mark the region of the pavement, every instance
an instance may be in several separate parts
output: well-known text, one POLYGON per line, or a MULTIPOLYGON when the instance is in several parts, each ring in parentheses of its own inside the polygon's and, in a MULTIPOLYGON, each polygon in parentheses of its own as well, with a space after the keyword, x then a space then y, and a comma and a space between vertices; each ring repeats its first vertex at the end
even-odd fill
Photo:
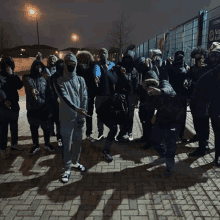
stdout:
MULTIPOLYGON (((140 149, 144 144, 134 142, 127 144, 114 143, 112 148, 113 162, 108 164, 100 157, 102 142, 93 145, 88 141, 83 139, 83 148, 80 160, 88 169, 87 173, 82 173, 72 168, 70 180, 67 184, 60 183, 60 178, 63 172, 62 157, 58 152, 50 153, 44 149, 43 134, 41 128, 39 133, 40 137, 40 153, 30 157, 28 153, 32 145, 30 130, 26 116, 26 104, 24 91, 20 91, 20 96, 19 144, 25 148, 24 152, 11 151, 9 159, 5 160, 0 159, 0 220, 56 220, 60 219, 83 220, 107 220, 111 219, 120 220, 186 220, 193 219, 220 220, 220 179, 219 168, 213 166, 212 162, 214 158, 214 140, 212 128, 210 135, 210 143, 211 153, 201 158, 189 158, 188 154, 198 146, 198 142, 193 143, 179 144, 176 154, 176 164, 173 177, 167 178, 157 178, 165 169, 165 164, 156 164, 152 162, 159 157, 153 149, 147 150, 140 149)), ((192 138, 195 133, 190 112, 188 112, 185 133, 186 138, 192 138)), ((138 110, 135 110, 133 133, 135 138, 141 137, 141 125, 138 116, 138 110)), ((97 137, 96 115, 93 114, 93 137, 97 137)), ((51 140, 52 146, 57 146, 56 139, 52 136, 51 140)), ((7 146, 10 147, 10 133, 7 146)), ((105 128, 105 135, 109 130, 105 128)))

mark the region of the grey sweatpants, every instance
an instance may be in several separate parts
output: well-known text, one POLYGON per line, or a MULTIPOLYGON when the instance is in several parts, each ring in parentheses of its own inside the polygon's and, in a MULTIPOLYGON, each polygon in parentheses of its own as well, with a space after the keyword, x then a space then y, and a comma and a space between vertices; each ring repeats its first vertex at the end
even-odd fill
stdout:
POLYGON ((71 163, 76 164, 78 161, 80 156, 82 144, 82 138, 84 130, 84 128, 85 122, 83 126, 83 127, 78 125, 77 120, 72 120, 74 121, 61 121, 61 133, 63 140, 63 163, 66 169, 70 169, 71 167, 71 163))

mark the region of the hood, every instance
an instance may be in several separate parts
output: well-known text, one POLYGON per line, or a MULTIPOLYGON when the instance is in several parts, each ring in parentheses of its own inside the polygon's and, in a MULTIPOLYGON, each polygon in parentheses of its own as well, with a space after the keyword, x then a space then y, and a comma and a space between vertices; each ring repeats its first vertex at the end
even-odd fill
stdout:
POLYGON ((213 42, 209 50, 209 53, 214 52, 219 52, 220 54, 220 43, 218 42, 213 42))
POLYGON ((49 60, 50 58, 54 58, 55 60, 55 64, 57 62, 58 58, 54 55, 50 55, 47 60, 47 66, 50 67, 49 60))
POLYGON ((161 50, 157 49, 152 49, 151 51, 150 49, 151 58, 153 58, 155 56, 162 56, 162 54, 161 50))
POLYGON ((75 55, 72 53, 67 54, 64 58, 64 75, 74 77, 72 76, 76 76, 77 59, 75 55), (65 61, 72 61, 76 63, 76 65, 73 71, 71 72, 69 72, 66 64, 65 61))
POLYGON ((151 70, 149 71, 145 74, 145 79, 154 79, 158 81, 159 81, 159 77, 157 75, 155 71, 151 70))
POLYGON ((32 63, 31 68, 31 73, 29 74, 36 76, 37 76, 35 70, 35 66, 37 65, 41 65, 42 67, 42 73, 39 75, 43 75, 41 74, 43 73, 45 69, 45 65, 39 60, 36 60, 32 63))
POLYGON ((2 56, 1 63, 1 67, 4 72, 6 69, 6 64, 10 65, 10 67, 11 65, 13 72, 15 68, 15 64, 14 61, 11 57, 7 56, 9 57, 4 56, 3 58, 2 56))
POLYGON ((88 51, 80 51, 77 55, 76 57, 78 61, 78 65, 81 61, 81 59, 85 58, 89 60, 89 62, 95 62, 93 55, 88 51))

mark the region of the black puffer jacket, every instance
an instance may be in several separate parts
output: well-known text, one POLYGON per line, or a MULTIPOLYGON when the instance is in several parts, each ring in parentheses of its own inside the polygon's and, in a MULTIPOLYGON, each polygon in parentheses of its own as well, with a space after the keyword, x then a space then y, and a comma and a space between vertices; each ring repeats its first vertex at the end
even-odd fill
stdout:
POLYGON ((43 63, 37 60, 35 60, 32 65, 31 68, 30 74, 28 75, 24 75, 22 80, 23 80, 24 85, 26 94, 26 102, 27 110, 43 110, 48 111, 51 104, 52 99, 52 95, 50 87, 48 81, 41 75, 43 74, 36 75, 33 70, 34 70, 35 66, 40 64, 42 67, 44 71, 44 67, 45 68, 43 63), (39 95, 38 93, 37 97, 39 99, 35 100, 32 94, 32 90, 33 88, 37 89, 39 91, 39 95))
POLYGON ((183 123, 184 117, 183 119, 183 115, 184 111, 178 95, 177 95, 168 81, 164 80, 161 80, 158 88, 161 89, 162 95, 156 96, 151 96, 147 95, 147 103, 149 103, 157 109, 156 118, 156 122, 159 122, 160 125, 167 128, 168 127, 173 123, 179 123, 179 124, 183 123))
POLYGON ((204 74, 198 81, 196 85, 192 96, 191 97, 191 103, 193 107, 193 114, 194 114, 198 117, 211 117, 215 119, 216 120, 220 120, 220 106, 219 102, 220 86, 220 63, 218 66, 204 74))
POLYGON ((20 90, 23 86, 23 84, 19 77, 15 74, 9 75, 4 71, 1 71, 0 74, 0 89, 3 90, 6 96, 6 99, 11 102, 11 106, 13 109, 13 107, 18 105, 19 98, 18 91, 16 90, 20 90))

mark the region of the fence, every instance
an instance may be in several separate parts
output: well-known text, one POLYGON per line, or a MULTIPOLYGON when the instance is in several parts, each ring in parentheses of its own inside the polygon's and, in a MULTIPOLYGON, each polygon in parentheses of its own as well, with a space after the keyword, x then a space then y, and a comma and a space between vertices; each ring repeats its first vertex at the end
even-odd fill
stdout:
MULTIPOLYGON (((179 50, 184 51, 185 55, 185 60, 188 65, 191 65, 192 61, 190 56, 191 52, 196 46, 200 46, 205 49, 209 49, 210 45, 208 44, 209 38, 208 40, 209 32, 209 21, 220 16, 220 6, 208 11, 200 11, 197 16, 175 27, 170 29, 168 33, 167 29, 163 34, 157 35, 152 39, 148 40, 142 44, 136 47, 133 51, 136 52, 136 58, 143 56, 146 57, 150 57, 150 49, 160 49, 163 54, 163 58, 166 60, 168 56, 174 56, 175 52, 179 50)), ((218 33, 219 39, 216 41, 220 41, 220 28, 218 33)), ((220 26, 220 20, 218 20, 220 26)))

